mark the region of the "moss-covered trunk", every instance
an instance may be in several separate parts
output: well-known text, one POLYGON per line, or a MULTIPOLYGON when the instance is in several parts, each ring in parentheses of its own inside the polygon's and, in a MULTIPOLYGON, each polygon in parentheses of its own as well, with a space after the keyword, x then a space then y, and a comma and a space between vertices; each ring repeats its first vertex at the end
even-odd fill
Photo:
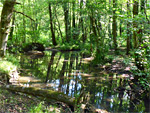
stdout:
POLYGON ((1 17, 0 28, 0 56, 4 56, 5 54, 7 42, 10 28, 10 23, 12 16, 15 3, 16 5, 16 0, 5 0, 4 5, 2 11, 1 17))
POLYGON ((66 104, 73 110, 74 110, 75 104, 75 99, 70 97, 66 95, 61 92, 51 90, 47 90, 31 87, 27 87, 13 86, 9 85, 5 87, 2 87, 8 90, 12 90, 11 91, 24 93, 35 96, 39 96, 44 98, 48 101, 50 101, 50 99, 62 102, 66 104))

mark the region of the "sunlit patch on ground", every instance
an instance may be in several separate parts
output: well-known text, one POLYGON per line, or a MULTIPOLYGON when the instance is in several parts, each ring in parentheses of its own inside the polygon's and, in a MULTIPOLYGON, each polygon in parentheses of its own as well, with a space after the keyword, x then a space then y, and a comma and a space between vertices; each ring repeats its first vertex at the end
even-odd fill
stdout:
POLYGON ((80 73, 80 75, 86 77, 92 76, 94 75, 84 73, 80 73))
POLYGON ((129 78, 130 77, 129 74, 121 74, 123 75, 119 75, 118 78, 129 78))
POLYGON ((56 87, 56 84, 52 83, 33 83, 28 86, 32 87, 41 88, 43 89, 44 88, 51 88, 52 90, 52 87, 56 87))
POLYGON ((94 57, 87 57, 89 58, 84 58, 82 59, 82 63, 88 63, 94 59, 94 57))
POLYGON ((25 77, 19 77, 18 82, 22 83, 26 83, 29 82, 27 83, 32 82, 41 82, 41 80, 33 77, 25 76, 27 77, 23 76, 25 77))

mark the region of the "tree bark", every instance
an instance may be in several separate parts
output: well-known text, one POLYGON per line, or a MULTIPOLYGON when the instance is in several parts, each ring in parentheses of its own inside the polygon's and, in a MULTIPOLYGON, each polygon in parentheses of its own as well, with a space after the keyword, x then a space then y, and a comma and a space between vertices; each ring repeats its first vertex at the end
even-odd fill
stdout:
POLYGON ((66 38, 66 42, 69 42, 70 32, 69 28, 70 24, 69 19, 69 14, 68 3, 64 3, 64 8, 63 6, 64 11, 64 15, 65 27, 66 38))
POLYGON ((12 19, 12 24, 9 36, 9 40, 12 40, 13 39, 13 35, 15 22, 15 14, 14 12, 12 19))
POLYGON ((57 16, 56 6, 54 10, 55 10, 54 13, 55 11, 55 16, 58 24, 58 28, 60 33, 61 39, 62 37, 62 43, 63 41, 63 37, 61 29, 60 25, 61 26, 57 16))
MULTIPOLYGON (((134 19, 136 15, 137 17, 138 13, 138 4, 139 4, 137 0, 134 0, 133 9, 133 17, 134 19)), ((134 30, 133 33, 134 44, 134 48, 137 48, 138 46, 138 41, 137 30, 134 30)), ((137 25, 136 21, 133 21, 133 28, 136 29, 137 29, 138 25, 137 25)))
MULTIPOLYGON (((26 24, 25 26, 26 23, 24 15, 23 17, 23 31, 24 29, 23 34, 23 43, 26 43, 26 24)), ((25 7, 24 4, 25 6, 25 1, 23 1, 23 14, 25 11, 25 7)))
MULTIPOLYGON (((144 14, 145 4, 146 1, 145 0, 141 0, 141 5, 140 10, 141 8, 141 13, 144 14)), ((142 40, 143 34, 143 30, 145 29, 139 29, 139 40, 140 44, 143 43, 142 40)), ((141 24, 142 24, 142 23, 141 22, 141 24)))
POLYGON ((16 4, 16 0, 5 0, 4 5, 2 11, 1 17, 0 28, 0 55, 1 57, 5 55, 6 51, 7 42, 10 29, 11 18, 12 18, 14 6, 16 4))
MULTIPOLYGON (((131 24, 128 20, 127 22, 127 49, 126 53, 128 56, 130 49, 130 42, 131 34, 129 33, 131 33, 129 29, 130 28, 130 24, 131 24)), ((130 0, 128 0, 127 3, 127 13, 129 19, 130 16, 130 0)))
POLYGON ((114 7, 113 12, 113 23, 112 30, 113 36, 113 40, 115 52, 117 51, 117 38, 116 40, 117 36, 117 22, 116 21, 117 17, 115 11, 116 13, 116 8, 115 10, 116 6, 116 0, 113 0, 113 9, 114 7))
POLYGON ((80 14, 79 25, 79 29, 81 29, 81 34, 83 35, 81 35, 83 43, 85 42, 85 36, 84 29, 84 25, 83 12, 83 0, 81 0, 80 3, 80 14))
POLYGON ((49 9, 50 21, 51 30, 52 36, 52 42, 55 47, 57 45, 55 37, 55 34, 53 26, 53 20, 52 16, 51 3, 49 3, 49 9))
POLYGON ((75 8, 76 6, 75 5, 76 1, 73 1, 72 10, 73 14, 72 12, 72 21, 73 33, 73 38, 75 41, 76 37, 76 32, 75 34, 76 28, 76 23, 75 12, 75 8))
MULTIPOLYGON (((120 37, 122 37, 122 33, 123 31, 122 26, 123 22, 121 18, 120 21, 120 28, 119 26, 120 33, 120 37)), ((123 7, 121 3, 121 9, 120 13, 122 14, 123 13, 122 8, 123 10, 122 6, 123 7)))
POLYGON ((141 12, 144 12, 145 6, 145 0, 141 0, 141 12))

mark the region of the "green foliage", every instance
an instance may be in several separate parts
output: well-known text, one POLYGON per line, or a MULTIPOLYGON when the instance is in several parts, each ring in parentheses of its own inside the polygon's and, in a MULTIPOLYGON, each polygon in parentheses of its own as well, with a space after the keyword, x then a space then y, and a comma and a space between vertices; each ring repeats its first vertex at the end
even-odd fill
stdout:
POLYGON ((0 73, 2 73, 9 74, 12 70, 16 69, 16 66, 11 62, 4 60, 0 60, 0 73))
MULTIPOLYGON (((150 76, 150 71, 145 70, 147 71, 143 71, 139 70, 136 66, 133 66, 131 69, 132 74, 133 72, 134 78, 138 78, 138 80, 137 80, 140 85, 142 88, 143 89, 147 91, 149 91, 150 83, 150 79, 149 74, 150 76)), ((149 66, 149 68, 150 68, 150 67, 149 66)))
POLYGON ((125 59, 124 57, 123 63, 127 66, 129 66, 132 62, 132 58, 130 58, 126 57, 125 59))
POLYGON ((7 53, 6 57, 6 61, 9 62, 14 66, 18 67, 19 69, 20 65, 19 58, 18 57, 20 56, 17 57, 12 54, 7 53))
POLYGON ((59 45, 60 48, 58 49, 63 50, 79 50, 80 48, 78 47, 80 46, 72 43, 65 43, 63 44, 60 46, 59 45))
POLYGON ((146 44, 142 44, 141 47, 138 47, 140 48, 135 50, 135 54, 134 59, 138 59, 139 60, 135 60, 135 62, 136 66, 133 66, 132 69, 132 73, 134 74, 134 78, 138 80, 136 81, 140 82, 138 83, 144 88, 142 89, 149 90, 150 84, 150 75, 149 77, 150 73, 150 59, 149 61, 150 56, 148 55, 150 55, 149 50, 150 52, 150 48, 149 45, 150 43, 145 43, 146 44), (145 69, 140 69, 140 66, 144 68, 145 69))
POLYGON ((106 44, 104 44, 99 47, 97 47, 96 53, 93 55, 95 56, 93 61, 92 62, 93 65, 102 64, 106 63, 107 62, 111 62, 112 61, 112 57, 109 57, 108 54, 109 50, 109 46, 106 44))
POLYGON ((32 108, 30 108, 30 113, 44 113, 43 108, 42 110, 43 106, 42 103, 39 103, 38 105, 32 108))

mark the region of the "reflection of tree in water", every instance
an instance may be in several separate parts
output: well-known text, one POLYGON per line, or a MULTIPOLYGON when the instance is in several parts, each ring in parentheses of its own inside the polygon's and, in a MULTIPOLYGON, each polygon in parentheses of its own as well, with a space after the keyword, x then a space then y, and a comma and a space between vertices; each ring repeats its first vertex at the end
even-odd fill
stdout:
POLYGON ((75 96, 78 91, 77 92, 78 88, 77 89, 78 85, 78 77, 76 76, 76 72, 72 70, 76 70, 78 67, 79 61, 78 63, 78 58, 77 54, 69 53, 71 54, 65 54, 64 57, 63 65, 61 70, 59 74, 60 81, 59 86, 58 85, 60 91, 62 91, 66 94, 71 96, 75 96))
POLYGON ((48 65, 47 74, 45 83, 47 83, 48 79, 49 81, 49 75, 51 77, 50 80, 52 80, 52 75, 50 75, 50 74, 54 60, 54 58, 56 54, 56 52, 52 52, 52 53, 49 64, 48 65))
POLYGON ((69 86, 71 74, 70 73, 72 72, 73 68, 73 62, 75 61, 72 53, 70 56, 70 65, 68 65, 69 67, 68 77, 67 84, 66 94, 68 95, 69 93, 69 86))
POLYGON ((28 71, 25 71, 21 72, 25 74, 25 76, 32 75, 38 77, 36 76, 43 75, 43 71, 41 67, 41 65, 44 65, 39 62, 42 60, 44 60, 44 58, 42 58, 32 59, 30 56, 22 55, 20 57, 20 63, 21 69, 24 69, 28 71))
POLYGON ((111 74, 98 74, 100 73, 94 70, 90 65, 82 63, 82 54, 78 53, 66 53, 52 52, 50 58, 48 57, 43 57, 43 59, 29 59, 31 60, 23 58, 19 59, 21 60, 22 67, 26 67, 31 69, 33 74, 39 77, 44 78, 45 83, 55 83, 57 84, 54 88, 58 89, 59 91, 63 92, 68 95, 74 97, 74 96, 78 98, 77 102, 86 104, 88 103, 93 105, 97 108, 104 109, 111 111, 111 112, 116 111, 121 112, 119 111, 126 112, 127 110, 131 112, 136 111, 135 109, 139 106, 139 109, 143 109, 140 111, 144 111, 143 108, 147 112, 149 107, 148 99, 150 98, 145 98, 143 102, 144 105, 145 102, 146 110, 143 105, 143 107, 137 105, 142 101, 142 97, 140 98, 139 99, 139 95, 135 95, 131 93, 129 95, 125 88, 127 85, 127 80, 123 78, 118 78, 113 76, 115 75, 111 74), (136 97, 140 100, 138 100, 132 97, 136 97), (86 75, 86 74, 91 76, 83 76, 86 75))
POLYGON ((58 88, 60 92, 61 91, 63 90, 64 81, 64 77, 65 71, 67 76, 67 71, 66 66, 67 68, 68 60, 69 58, 67 54, 65 54, 62 68, 59 75, 60 81, 58 88))

